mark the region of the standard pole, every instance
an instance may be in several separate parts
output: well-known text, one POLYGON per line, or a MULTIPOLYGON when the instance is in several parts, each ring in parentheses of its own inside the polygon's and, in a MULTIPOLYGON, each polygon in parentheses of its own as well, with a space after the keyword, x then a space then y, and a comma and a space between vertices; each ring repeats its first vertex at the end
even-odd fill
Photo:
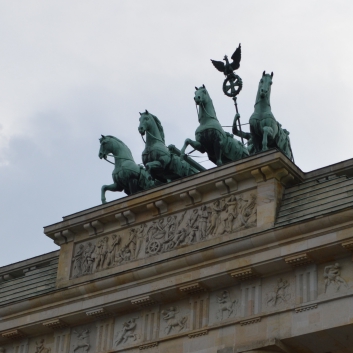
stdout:
MULTIPOLYGON (((242 143, 244 144, 243 135, 242 137, 242 132, 241 128, 240 119, 238 119, 238 126, 240 133, 241 137, 240 135, 242 143)), ((237 99, 236 95, 235 97, 231 98, 233 99, 236 111, 237 115, 238 114, 237 99)))

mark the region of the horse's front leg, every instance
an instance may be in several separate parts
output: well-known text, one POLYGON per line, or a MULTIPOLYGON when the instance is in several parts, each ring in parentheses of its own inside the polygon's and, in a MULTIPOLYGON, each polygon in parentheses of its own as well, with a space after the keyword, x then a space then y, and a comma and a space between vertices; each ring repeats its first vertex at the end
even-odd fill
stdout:
POLYGON ((192 148, 200 152, 201 153, 205 153, 205 149, 204 148, 200 142, 191 140, 192 139, 187 138, 185 141, 183 146, 181 150, 180 158, 186 159, 185 158, 185 151, 186 149, 189 145, 193 147, 192 148))
POLYGON ((271 127, 266 126, 264 127, 263 128, 263 132, 262 147, 262 151, 264 151, 268 150, 268 136, 273 136, 274 131, 273 130, 271 127))
POLYGON ((101 200, 103 204, 107 202, 106 201, 105 193, 107 190, 110 191, 122 191, 122 189, 119 189, 118 185, 115 182, 114 184, 108 185, 103 185, 101 189, 101 200))

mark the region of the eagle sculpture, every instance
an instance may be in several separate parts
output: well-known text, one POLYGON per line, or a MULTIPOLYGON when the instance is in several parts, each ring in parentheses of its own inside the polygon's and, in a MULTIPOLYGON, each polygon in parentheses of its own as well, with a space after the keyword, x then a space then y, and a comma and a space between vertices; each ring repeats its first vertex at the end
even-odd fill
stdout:
POLYGON ((241 53, 241 45, 240 43, 238 47, 235 51, 231 57, 233 63, 229 63, 227 55, 225 55, 223 60, 225 61, 225 65, 222 61, 216 61, 211 59, 212 64, 216 67, 215 68, 221 72, 223 72, 225 76, 226 76, 232 73, 240 67, 241 53))

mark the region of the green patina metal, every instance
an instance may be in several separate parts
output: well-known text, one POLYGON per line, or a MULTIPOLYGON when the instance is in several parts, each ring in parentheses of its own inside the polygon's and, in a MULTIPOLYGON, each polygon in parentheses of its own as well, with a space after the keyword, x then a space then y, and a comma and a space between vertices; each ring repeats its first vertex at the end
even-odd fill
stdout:
POLYGON ((142 154, 142 160, 147 170, 152 176, 152 177, 161 182, 167 182, 186 176, 194 174, 205 169, 194 161, 189 157, 184 160, 179 157, 180 153, 174 145, 166 146, 163 128, 159 119, 155 116, 146 110, 144 113, 140 113, 140 123, 138 129, 139 132, 142 136, 146 134, 146 139, 145 148, 142 154))
POLYGON ((240 115, 236 114, 233 123, 233 133, 248 140, 248 149, 251 155, 259 152, 268 150, 270 148, 276 148, 286 155, 290 159, 294 161, 293 155, 290 144, 289 133, 286 129, 282 129, 281 124, 277 122, 272 113, 271 109, 270 98, 273 73, 267 75, 264 71, 260 81, 257 93, 256 100, 254 107, 254 112, 251 116, 249 121, 250 125, 250 133, 243 132, 237 129, 237 125, 240 115))
POLYGON ((128 195, 153 187, 155 183, 150 174, 141 166, 136 164, 132 156, 130 149, 119 139, 113 136, 101 136, 100 141, 99 159, 107 159, 107 156, 111 154, 114 158, 115 162, 115 167, 112 173, 112 176, 114 183, 110 185, 103 185, 101 189, 101 199, 102 203, 106 203, 105 193, 107 190, 112 191, 123 191, 128 195))
POLYGON ((184 144, 181 150, 182 156, 185 155, 185 151, 188 145, 191 145, 194 149, 203 153, 207 152, 209 160, 219 166, 229 162, 238 160, 249 155, 249 153, 245 145, 233 138, 233 135, 224 131, 217 118, 213 103, 204 85, 199 88, 195 87, 196 90, 194 99, 197 106, 199 106, 198 119, 200 124, 195 133, 196 142, 190 139, 186 139, 184 144))
POLYGON ((217 118, 213 103, 205 86, 196 87, 194 100, 198 108, 198 117, 199 125, 195 132, 195 141, 187 138, 181 150, 179 150, 173 145, 166 146, 163 128, 159 119, 147 111, 140 113, 140 123, 138 129, 141 136, 146 135, 145 149, 142 154, 142 160, 145 168, 136 164, 128 147, 120 140, 112 136, 102 136, 99 157, 106 159, 110 152, 115 160, 115 167, 112 173, 114 184, 102 186, 101 196, 102 204, 106 202, 105 194, 106 190, 115 191, 123 191, 128 195, 202 171, 206 169, 184 153, 189 145, 201 153, 207 153, 209 160, 219 166, 271 148, 276 148, 285 154, 289 159, 294 160, 289 137, 289 132, 281 127, 272 114, 270 102, 270 98, 273 73, 267 75, 264 71, 259 84, 253 113, 250 118, 250 132, 241 131, 240 117, 237 104, 237 97, 243 86, 242 79, 233 72, 240 67, 241 55, 241 48, 240 44, 231 57, 233 62, 229 62, 228 57, 224 56, 224 62, 211 60, 216 69, 225 75, 222 88, 225 95, 233 99, 236 110, 232 128, 233 134, 241 138, 241 142, 235 139, 233 135, 223 130, 217 118), (243 144, 243 139, 248 140, 247 147, 243 144))
POLYGON ((230 59, 234 60, 230 63, 226 54, 223 59, 226 62, 211 60, 211 61, 215 68, 226 76, 222 87, 224 94, 228 96, 233 98, 237 96, 240 92, 243 86, 241 78, 233 72, 240 67, 241 55, 241 43, 232 55, 230 59))

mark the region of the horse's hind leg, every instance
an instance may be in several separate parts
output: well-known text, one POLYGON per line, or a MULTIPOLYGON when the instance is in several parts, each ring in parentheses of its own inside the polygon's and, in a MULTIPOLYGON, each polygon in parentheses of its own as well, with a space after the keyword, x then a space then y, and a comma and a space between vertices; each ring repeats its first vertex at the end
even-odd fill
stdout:
POLYGON ((188 146, 189 145, 193 146, 191 147, 193 148, 201 153, 205 153, 205 150, 201 143, 198 141, 194 141, 188 138, 187 138, 184 143, 183 148, 182 146, 180 158, 184 158, 185 156, 185 151, 188 146))
POLYGON ((130 178, 128 184, 129 184, 129 188, 130 194, 128 195, 136 193, 138 190, 139 192, 138 187, 138 180, 134 178, 130 178))
POLYGON ((103 204, 107 202, 106 201, 105 193, 107 190, 110 191, 121 191, 116 183, 109 185, 103 185, 101 189, 101 200, 103 204))
POLYGON ((222 136, 219 135, 214 137, 216 137, 214 141, 213 147, 214 151, 214 155, 216 160, 216 165, 219 166, 223 165, 222 158, 222 152, 224 143, 227 141, 223 142, 222 136))

